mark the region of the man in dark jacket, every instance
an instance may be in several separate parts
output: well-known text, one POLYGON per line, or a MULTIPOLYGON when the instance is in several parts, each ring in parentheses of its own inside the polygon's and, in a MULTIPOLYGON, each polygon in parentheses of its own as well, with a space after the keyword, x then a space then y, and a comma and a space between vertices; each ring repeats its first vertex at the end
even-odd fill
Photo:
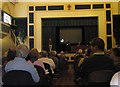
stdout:
POLYGON ((79 74, 82 79, 87 79, 88 75, 92 72, 98 70, 114 70, 114 64, 112 60, 113 59, 111 59, 107 56, 104 54, 104 48, 105 44, 103 40, 100 38, 94 38, 91 42, 91 47, 93 55, 90 57, 85 59, 80 68, 79 74))

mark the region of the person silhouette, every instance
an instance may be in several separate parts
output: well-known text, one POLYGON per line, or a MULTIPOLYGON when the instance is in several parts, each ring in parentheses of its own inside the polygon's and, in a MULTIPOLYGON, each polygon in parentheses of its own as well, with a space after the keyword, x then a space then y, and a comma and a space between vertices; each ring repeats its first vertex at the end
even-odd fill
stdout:
POLYGON ((52 49, 52 40, 53 39, 49 38, 49 49, 50 53, 52 49))

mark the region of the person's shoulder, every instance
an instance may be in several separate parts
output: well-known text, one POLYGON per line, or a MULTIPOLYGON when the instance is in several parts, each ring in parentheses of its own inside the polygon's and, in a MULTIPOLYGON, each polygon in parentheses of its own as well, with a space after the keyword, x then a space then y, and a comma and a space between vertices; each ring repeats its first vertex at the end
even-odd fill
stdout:
POLYGON ((120 71, 116 73, 115 73, 112 78, 110 84, 111 85, 118 85, 118 81, 120 80, 119 75, 120 75, 120 71))
POLYGON ((39 58, 38 60, 41 61, 45 59, 46 58, 41 57, 43 58, 39 58))
POLYGON ((94 55, 91 56, 87 57, 86 56, 85 60, 88 61, 92 60, 94 57, 94 55))
POLYGON ((90 56, 86 58, 84 58, 84 62, 82 63, 87 63, 85 64, 90 63, 94 61, 94 56, 92 56, 94 55, 90 56))
POLYGON ((25 64, 27 66, 34 66, 32 62, 31 61, 27 61, 22 63, 25 64))
POLYGON ((120 73, 120 71, 116 72, 113 76, 114 77, 118 77, 118 76, 120 73))
POLYGON ((105 59, 107 59, 111 58, 107 55, 103 54, 98 54, 100 55, 95 55, 92 57, 96 58, 100 58, 98 57, 105 59))
POLYGON ((53 59, 52 58, 48 58, 49 61, 53 61, 53 59))
POLYGON ((86 64, 90 62, 91 61, 91 57, 87 57, 89 58, 84 58, 83 64, 86 64))
POLYGON ((44 62, 40 60, 37 60, 33 63, 37 64, 35 63, 42 63, 44 62))
POLYGON ((105 54, 103 56, 107 58, 109 58, 111 57, 105 54))
POLYGON ((33 66, 35 65, 29 62, 26 62, 25 66, 26 64, 26 67, 24 68, 31 70, 29 69, 33 70, 35 67, 33 66))
POLYGON ((11 64, 15 64, 13 62, 15 61, 13 60, 9 60, 11 61, 7 61, 6 64, 6 65, 11 64))
POLYGON ((120 71, 119 71, 114 74, 116 74, 120 76, 120 71))

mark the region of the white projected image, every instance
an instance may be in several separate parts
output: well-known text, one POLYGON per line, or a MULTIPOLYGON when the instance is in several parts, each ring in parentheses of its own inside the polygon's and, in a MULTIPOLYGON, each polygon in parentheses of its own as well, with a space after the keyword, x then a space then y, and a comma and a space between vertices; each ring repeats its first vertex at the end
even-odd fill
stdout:
POLYGON ((4 22, 11 25, 11 19, 10 15, 9 15, 6 13, 4 13, 3 16, 3 22, 4 22))

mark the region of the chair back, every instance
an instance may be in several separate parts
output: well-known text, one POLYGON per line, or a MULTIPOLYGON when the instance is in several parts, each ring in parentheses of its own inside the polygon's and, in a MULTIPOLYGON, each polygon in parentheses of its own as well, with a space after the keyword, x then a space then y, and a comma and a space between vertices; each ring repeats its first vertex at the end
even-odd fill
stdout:
POLYGON ((18 70, 12 70, 14 71, 10 71, 4 74, 2 81, 3 81, 3 86, 23 86, 27 85, 32 86, 30 85, 35 85, 35 84, 30 73, 26 71, 18 70))
POLYGON ((40 86, 47 86, 51 85, 49 78, 45 73, 44 69, 42 67, 35 65, 34 66, 36 69, 40 77, 40 80, 38 84, 40 86))
POLYGON ((43 63, 45 67, 45 69, 47 69, 50 75, 51 73, 52 75, 52 71, 49 64, 47 63, 43 63))
POLYGON ((109 87, 110 83, 110 81, 114 73, 112 70, 97 70, 99 71, 94 71, 88 75, 88 81, 87 85, 89 86, 93 85, 92 86, 94 85, 97 86, 101 87, 99 86, 104 87, 109 87))
POLYGON ((43 68, 39 66, 35 65, 34 66, 36 69, 39 75, 39 76, 44 75, 45 75, 45 72, 43 68))
POLYGON ((109 82, 111 79, 114 73, 112 70, 100 70, 96 71, 93 71, 93 72, 89 74, 88 79, 89 82, 109 82))

